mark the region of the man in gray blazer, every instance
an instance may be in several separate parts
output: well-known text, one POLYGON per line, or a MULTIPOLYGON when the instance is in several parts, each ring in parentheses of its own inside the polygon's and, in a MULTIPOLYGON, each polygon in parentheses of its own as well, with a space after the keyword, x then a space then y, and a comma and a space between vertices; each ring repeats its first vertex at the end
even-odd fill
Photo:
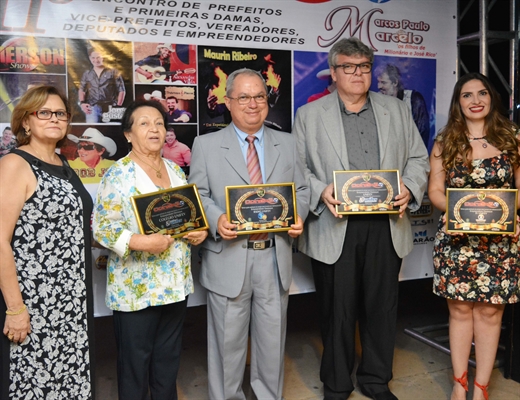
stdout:
POLYGON ((268 112, 266 84, 261 74, 249 69, 242 69, 231 73, 227 80, 226 105, 231 114, 233 123, 222 130, 198 137, 193 144, 190 176, 189 181, 197 185, 210 227, 210 234, 202 246, 202 265, 200 282, 208 291, 208 367, 209 399, 245 399, 242 386, 248 343, 249 324, 251 335, 251 386, 258 399, 281 399, 282 392, 288 292, 292 277, 292 240, 302 233, 304 220, 307 215, 310 192, 303 175, 303 166, 298 155, 294 135, 272 130, 263 125, 268 112), (254 140, 264 184, 295 182, 298 218, 288 232, 270 233, 267 240, 253 242, 249 235, 236 235, 236 225, 227 220, 226 211, 225 186, 246 185, 251 183, 247 165, 248 137, 254 140))
POLYGON ((357 381, 363 394, 378 400, 392 400, 396 398, 387 385, 392 376, 393 351, 395 338, 398 278, 402 258, 411 251, 413 244, 409 213, 419 208, 427 183, 429 168, 427 151, 405 102, 370 91, 373 51, 356 38, 340 39, 330 50, 328 59, 332 77, 338 86, 336 92, 299 108, 292 131, 297 137, 299 151, 311 191, 310 210, 304 233, 299 240, 299 249, 311 257, 320 313, 321 334, 324 346, 320 374, 324 387, 325 399, 347 399, 354 388, 351 377, 355 360, 355 340, 356 322, 359 322, 362 356, 357 372, 357 381), (400 207, 399 214, 366 214, 344 217, 336 213, 335 206, 342 203, 333 196, 333 170, 374 170, 378 169, 398 169, 401 180, 400 194, 395 197, 395 204, 400 207))

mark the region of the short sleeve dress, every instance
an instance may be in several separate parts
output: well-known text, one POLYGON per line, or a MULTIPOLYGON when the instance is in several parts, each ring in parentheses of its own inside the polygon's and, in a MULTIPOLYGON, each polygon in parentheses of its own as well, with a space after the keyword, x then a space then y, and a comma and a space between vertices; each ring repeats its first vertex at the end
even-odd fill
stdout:
MULTIPOLYGON (((0 368, 2 375, 0 398, 20 399, 93 399, 93 380, 91 359, 93 324, 91 287, 90 222, 92 207, 92 199, 73 170, 64 162, 63 167, 47 164, 23 151, 12 150, 30 164, 37 180, 35 192, 24 204, 14 230, 11 243, 13 250, 22 298, 30 314, 32 332, 22 344, 9 343, 2 334, 2 360, 0 368)), ((5 303, 0 295, 0 322, 3 328, 5 314, 5 303)))
MULTIPOLYGON (((477 234, 457 235, 450 235, 445 232, 441 214, 434 244, 433 256, 434 268, 433 289, 434 293, 448 299, 477 302, 487 302, 495 304, 518 303, 520 294, 520 282, 519 243, 518 239, 508 235, 481 235, 477 234)), ((446 173, 446 186, 452 188, 513 188, 513 168, 507 153, 503 153, 491 158, 473 160, 473 171, 470 173, 467 167, 460 163, 446 173)))

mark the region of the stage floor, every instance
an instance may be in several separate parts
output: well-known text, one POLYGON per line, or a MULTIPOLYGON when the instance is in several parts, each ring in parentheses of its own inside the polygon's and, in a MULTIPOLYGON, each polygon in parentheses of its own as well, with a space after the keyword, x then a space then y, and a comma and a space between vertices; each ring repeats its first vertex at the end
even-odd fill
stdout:
MULTIPOLYGON (((390 384, 390 388, 400 400, 436 400, 449 398, 452 387, 452 371, 449 356, 405 334, 403 329, 445 323, 448 317, 445 301, 431 293, 431 279, 400 282, 399 314, 394 363, 394 377, 390 384)), ((291 295, 289 303, 287 339, 285 361, 285 375, 284 398, 288 400, 315 400, 323 398, 323 389, 319 377, 320 356, 322 349, 318 328, 314 293, 291 295)), ((206 306, 188 307, 183 340, 183 351, 178 382, 179 400, 203 400, 208 398, 207 390, 206 337, 206 306)), ((111 317, 95 318, 96 328, 96 370, 97 400, 117 400, 115 344, 111 317)), ((489 393, 492 400, 508 400, 520 398, 520 383, 504 378, 502 368, 494 368, 489 393)), ((248 400, 255 399, 249 384, 249 369, 245 368, 244 389, 248 400)), ((366 399, 357 389, 348 400, 366 399)), ((469 369, 470 382, 473 383, 474 369, 469 369)))

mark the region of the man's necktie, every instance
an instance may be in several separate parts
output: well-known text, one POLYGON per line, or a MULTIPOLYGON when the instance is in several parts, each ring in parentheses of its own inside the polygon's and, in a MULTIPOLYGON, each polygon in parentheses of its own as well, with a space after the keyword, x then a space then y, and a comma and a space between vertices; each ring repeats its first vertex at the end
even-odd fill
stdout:
MULTIPOLYGON (((254 142, 257 138, 253 135, 248 135, 246 139, 249 143, 247 154, 247 165, 248 171, 250 178, 250 182, 252 185, 259 184, 263 183, 261 170, 258 155, 255 147, 254 142)), ((258 234, 253 234, 249 235, 249 240, 251 241, 268 240, 268 233, 260 233, 258 234)))

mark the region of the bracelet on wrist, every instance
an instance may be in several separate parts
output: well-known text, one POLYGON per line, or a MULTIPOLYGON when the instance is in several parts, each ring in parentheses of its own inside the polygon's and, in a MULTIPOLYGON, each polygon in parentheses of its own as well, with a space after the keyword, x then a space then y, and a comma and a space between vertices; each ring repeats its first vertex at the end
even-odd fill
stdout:
POLYGON ((6 315, 12 315, 10 316, 19 315, 22 313, 26 310, 26 305, 24 304, 20 309, 16 311, 12 311, 6 310, 6 315))

